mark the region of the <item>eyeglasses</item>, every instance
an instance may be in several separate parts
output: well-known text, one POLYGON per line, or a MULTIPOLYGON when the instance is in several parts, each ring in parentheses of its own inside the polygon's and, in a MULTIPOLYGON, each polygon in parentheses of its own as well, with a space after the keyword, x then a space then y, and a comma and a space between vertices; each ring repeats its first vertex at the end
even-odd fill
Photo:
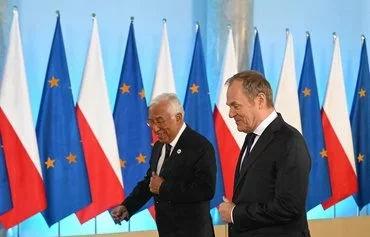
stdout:
POLYGON ((165 119, 161 117, 154 119, 148 119, 146 123, 148 127, 149 126, 151 128, 155 125, 159 127, 161 127, 173 116, 171 116, 165 119))

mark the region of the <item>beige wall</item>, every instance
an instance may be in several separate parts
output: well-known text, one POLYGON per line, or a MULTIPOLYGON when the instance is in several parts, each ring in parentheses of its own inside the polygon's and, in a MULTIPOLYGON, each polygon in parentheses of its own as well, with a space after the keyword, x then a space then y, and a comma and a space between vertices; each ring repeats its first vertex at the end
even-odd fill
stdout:
MULTIPOLYGON (((370 237, 370 215, 365 217, 338 218, 333 219, 317 220, 310 221, 309 224, 312 237, 370 237)), ((116 234, 104 235, 96 235, 99 237, 114 237, 118 236, 131 237, 158 237, 157 231, 149 231, 147 232, 137 232, 116 234)), ((227 230, 226 225, 219 225, 215 227, 216 237, 227 237, 227 230)))

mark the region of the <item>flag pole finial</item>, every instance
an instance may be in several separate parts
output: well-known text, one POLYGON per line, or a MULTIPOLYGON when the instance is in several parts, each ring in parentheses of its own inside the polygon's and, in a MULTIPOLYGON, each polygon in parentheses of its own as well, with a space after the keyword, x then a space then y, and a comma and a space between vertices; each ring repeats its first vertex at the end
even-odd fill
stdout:
POLYGON ((96 13, 92 13, 92 17, 94 21, 96 17, 96 13))
POLYGON ((13 8, 13 13, 17 13, 18 12, 17 5, 14 5, 13 8))
POLYGON ((163 23, 166 23, 168 21, 166 20, 168 19, 164 18, 162 19, 163 23))
POLYGON ((130 19, 132 23, 134 20, 134 16, 131 16, 130 19))
POLYGON ((196 31, 196 33, 199 29, 200 25, 199 26, 199 21, 196 21, 195 27, 196 31))
POLYGON ((56 10, 56 16, 59 17, 60 17, 60 11, 58 10, 56 10))
POLYGON ((289 28, 286 28, 286 37, 288 37, 289 33, 290 33, 289 28))
POLYGON ((232 30, 232 28, 231 24, 227 24, 227 28, 228 30, 232 30))
POLYGON ((254 27, 254 33, 255 35, 259 32, 258 31, 257 27, 254 27))
POLYGON ((333 32, 333 40, 336 41, 337 37, 337 36, 336 32, 333 32))
POLYGON ((306 31, 306 38, 309 38, 310 36, 310 35, 309 31, 306 31))
POLYGON ((365 35, 362 34, 361 37, 361 43, 363 44, 364 43, 366 39, 365 35))

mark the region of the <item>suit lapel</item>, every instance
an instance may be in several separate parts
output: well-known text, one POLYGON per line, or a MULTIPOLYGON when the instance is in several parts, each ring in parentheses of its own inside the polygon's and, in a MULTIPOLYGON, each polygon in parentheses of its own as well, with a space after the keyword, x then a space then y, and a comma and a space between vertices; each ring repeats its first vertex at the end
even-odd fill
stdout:
POLYGON ((241 161, 247 145, 246 136, 241 150, 239 155, 237 163, 234 174, 234 191, 236 188, 236 184, 240 174, 240 167, 241 161))
MULTIPOLYGON (((275 137, 275 132, 279 130, 283 124, 284 122, 280 114, 278 114, 278 117, 274 119, 271 123, 264 131, 254 146, 248 158, 247 156, 243 162, 241 170, 235 185, 234 186, 234 193, 243 178, 243 177, 247 172, 249 168, 265 149, 275 137)), ((244 152, 240 154, 242 155, 244 152)))
MULTIPOLYGON (((185 149, 186 145, 187 138, 190 133, 192 130, 187 126, 179 138, 179 139, 176 144, 172 151, 170 157, 169 156, 168 160, 164 161, 161 170, 160 175, 164 177, 168 176, 168 174, 174 169, 171 169, 171 165, 172 167, 176 160, 181 159, 181 157, 183 154, 183 150, 185 149)), ((159 160, 159 155, 158 158, 159 160)))

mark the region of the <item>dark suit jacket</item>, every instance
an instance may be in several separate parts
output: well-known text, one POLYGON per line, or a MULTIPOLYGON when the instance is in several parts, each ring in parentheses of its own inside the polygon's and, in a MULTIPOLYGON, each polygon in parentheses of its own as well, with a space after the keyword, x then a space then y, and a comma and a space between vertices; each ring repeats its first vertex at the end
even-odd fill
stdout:
POLYGON ((150 166, 143 180, 139 182, 131 194, 127 197, 123 203, 131 216, 135 213, 153 196, 154 196, 156 215, 156 221, 160 237, 210 237, 214 236, 214 232, 210 213, 210 201, 213 197, 215 192, 216 168, 214 149, 210 142, 205 138, 187 126, 173 149, 170 157, 163 163, 160 175, 166 180, 162 184, 158 195, 153 195, 148 188, 152 171, 156 171, 163 144, 157 141, 154 145, 150 161, 150 166))
MULTIPOLYGON (((287 237, 310 236, 307 222, 305 205, 311 161, 307 147, 303 137, 295 128, 284 122, 284 121, 279 113, 278 117, 266 128, 257 141, 252 150, 249 157, 244 158, 243 164, 240 173, 236 167, 234 186, 234 191, 232 200, 236 205, 233 211, 233 218, 234 224, 229 224, 229 237, 264 237, 268 236, 275 237, 283 236, 287 237)), ((241 157, 244 152, 246 144, 244 144, 240 154, 237 167, 239 167, 241 157)))

